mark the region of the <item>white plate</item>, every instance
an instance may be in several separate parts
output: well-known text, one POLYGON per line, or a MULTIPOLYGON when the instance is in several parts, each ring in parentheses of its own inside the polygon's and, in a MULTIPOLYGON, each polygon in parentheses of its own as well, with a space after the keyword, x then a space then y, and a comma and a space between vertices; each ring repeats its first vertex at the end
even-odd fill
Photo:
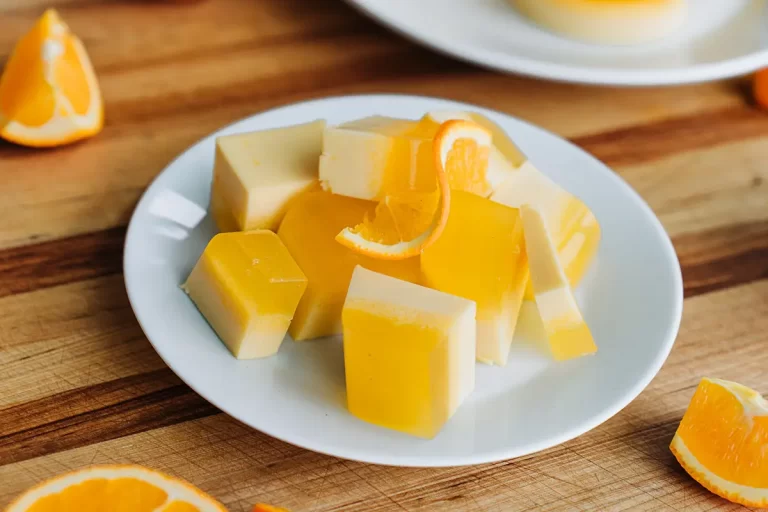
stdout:
POLYGON ((238 420, 270 435, 311 450, 360 461, 405 466, 444 466, 482 463, 524 455, 562 443, 591 429, 614 415, 639 394, 659 370, 674 343, 682 311, 682 278, 675 252, 660 223, 639 196, 611 170, 575 146, 543 130, 502 114, 461 103, 420 97, 373 95, 330 98, 292 105, 249 117, 200 141, 171 163, 147 190, 136 209, 128 229, 124 259, 125 282, 132 307, 147 336, 166 363, 200 395, 238 420), (546 173, 586 201, 598 218, 604 232, 597 260, 577 295, 599 346, 598 355, 556 365, 525 336, 517 337, 507 368, 478 365, 476 390, 434 440, 426 441, 364 423, 349 414, 345 408, 343 357, 339 338, 297 343, 286 339, 275 358, 239 362, 232 357, 180 287, 215 230, 203 207, 208 204, 215 136, 305 122, 322 117, 336 123, 374 114, 414 118, 434 109, 476 110, 499 122, 546 173))
POLYGON ((427 46, 458 58, 498 70, 563 81, 597 84, 630 85, 678 84, 714 80, 751 72, 768 65, 768 33, 766 29, 765 0, 691 0, 692 8, 688 24, 680 33, 657 43, 626 47, 601 46, 577 42, 555 35, 537 27, 518 14, 506 0, 347 0, 354 6, 393 29, 427 46))

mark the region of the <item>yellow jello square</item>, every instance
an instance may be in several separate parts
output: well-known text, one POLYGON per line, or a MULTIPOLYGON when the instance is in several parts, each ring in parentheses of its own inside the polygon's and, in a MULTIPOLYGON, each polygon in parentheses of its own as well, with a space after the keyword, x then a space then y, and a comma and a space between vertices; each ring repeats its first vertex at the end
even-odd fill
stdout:
POLYGON ((518 210, 466 192, 452 190, 451 205, 448 221, 444 231, 435 243, 424 250, 421 256, 421 264, 424 282, 428 287, 476 301, 477 305, 477 357, 479 361, 502 366, 506 364, 529 274, 521 218, 518 210))
POLYGON ((221 231, 237 231, 259 229, 276 230, 291 201, 317 184, 318 162, 322 147, 322 135, 326 121, 316 121, 311 123, 220 137, 216 139, 216 152, 211 193, 211 210, 214 220, 221 231))
POLYGON ((235 357, 242 359, 266 357, 275 354, 284 338, 295 310, 307 286, 307 279, 277 235, 270 231, 260 230, 256 231, 218 234, 208 244, 183 287, 206 319, 235 357))
POLYGON ((413 284, 357 267, 354 272, 343 310, 344 353, 348 407, 351 413, 361 419, 374 424, 424 438, 434 437, 475 387, 475 304, 471 301, 413 284))
POLYGON ((340 244, 334 239, 343 228, 357 224, 367 215, 373 215, 377 203, 352 198, 321 191, 304 194, 296 200, 287 213, 280 227, 278 234, 308 279, 307 290, 298 307, 289 331, 294 340, 305 340, 342 333, 341 315, 342 308, 353 271, 356 265, 361 265, 371 270, 412 282, 420 281, 419 257, 398 261, 391 261, 376 259, 358 254, 340 244))

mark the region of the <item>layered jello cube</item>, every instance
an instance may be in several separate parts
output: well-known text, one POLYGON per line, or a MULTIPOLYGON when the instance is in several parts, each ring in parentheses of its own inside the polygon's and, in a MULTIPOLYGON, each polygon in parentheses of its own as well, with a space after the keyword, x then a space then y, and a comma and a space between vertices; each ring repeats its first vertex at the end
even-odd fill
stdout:
POLYGON ((532 287, 538 311, 548 339, 551 352, 554 358, 561 361, 594 353, 598 350, 590 330, 583 318, 558 255, 553 238, 550 234, 543 215, 532 206, 524 205, 521 209, 525 235, 527 253, 529 258, 532 287))
POLYGON ((423 438, 434 438, 475 386, 475 304, 471 301, 357 267, 354 272, 343 309, 343 336, 348 408, 353 415, 368 422, 423 438))
POLYGON ((518 210, 466 192, 452 190, 451 207, 447 224, 443 233, 435 243, 422 252, 421 261, 424 283, 434 289, 475 301, 477 305, 477 359, 482 362, 502 366, 506 364, 526 286, 529 278, 529 269, 526 254, 522 222, 518 210))
POLYGON ((218 137, 216 141, 216 149, 213 179, 211 189, 211 213, 220 231, 236 231, 260 229, 276 230, 291 201, 317 184, 317 168, 322 146, 322 134, 326 125, 325 121, 320 120, 311 123, 218 137))
POLYGON ((373 215, 376 203, 320 191, 308 193, 297 199, 287 213, 278 231, 279 235, 308 279, 307 290, 299 304, 293 321, 290 327, 290 333, 294 340, 308 340, 320 337, 342 334, 341 313, 347 291, 355 266, 360 265, 372 270, 411 282, 419 282, 421 278, 418 257, 397 261, 379 260, 356 253, 337 242, 335 238, 342 229, 357 223, 367 215, 373 215))
POLYGON ((183 287, 208 322, 235 357, 239 359, 250 359, 270 356, 277 352, 285 336, 297 306, 307 286, 307 279, 277 235, 270 231, 258 230, 247 232, 224 233, 216 235, 208 244, 183 287))

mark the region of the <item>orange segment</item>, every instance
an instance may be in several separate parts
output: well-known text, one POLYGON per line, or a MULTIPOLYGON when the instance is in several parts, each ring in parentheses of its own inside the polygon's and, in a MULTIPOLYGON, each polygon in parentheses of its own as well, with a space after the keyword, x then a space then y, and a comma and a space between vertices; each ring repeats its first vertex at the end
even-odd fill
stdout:
POLYGON ((43 60, 39 58, 40 48, 45 37, 43 32, 47 30, 46 24, 41 22, 36 25, 28 34, 21 39, 12 55, 0 80, 0 127, 3 123, 3 118, 14 119, 28 126, 40 126, 53 115, 55 107, 53 91, 45 82, 43 60))
POLYGON ((487 185, 486 173, 488 165, 489 146, 480 146, 476 140, 469 138, 463 138, 457 140, 452 146, 446 157, 446 168, 455 171, 448 173, 449 184, 452 188, 470 192, 486 198, 492 191, 487 185))
POLYGON ((712 492, 734 502, 753 507, 768 507, 768 402, 755 391, 734 382, 705 378, 700 383, 673 439, 670 448, 680 463, 691 476, 712 492))
POLYGON ((108 510, 115 512, 227 512, 223 506, 196 488, 182 481, 152 470, 138 466, 97 466, 73 472, 51 479, 28 491, 21 496, 5 510, 9 512, 94 512, 108 510))
POLYGON ((96 77, 84 47, 54 10, 47 10, 31 30, 19 40, 9 59, 0 81, 0 137, 19 144, 37 147, 55 146, 75 141, 98 133, 103 125, 103 105, 96 77))
POLYGON ((79 55, 87 55, 79 40, 73 37, 63 39, 63 52, 61 59, 53 69, 53 81, 60 89, 63 96, 67 101, 63 101, 61 106, 66 110, 68 105, 71 109, 71 114, 82 116, 87 115, 91 102, 91 93, 88 80, 79 63, 79 55))
POLYGON ((436 193, 420 193, 414 192, 400 197, 388 196, 377 205, 374 218, 360 225, 358 233, 367 238, 387 244, 394 244, 404 241, 413 240, 428 231, 433 221, 434 213, 439 206, 440 194, 436 193))

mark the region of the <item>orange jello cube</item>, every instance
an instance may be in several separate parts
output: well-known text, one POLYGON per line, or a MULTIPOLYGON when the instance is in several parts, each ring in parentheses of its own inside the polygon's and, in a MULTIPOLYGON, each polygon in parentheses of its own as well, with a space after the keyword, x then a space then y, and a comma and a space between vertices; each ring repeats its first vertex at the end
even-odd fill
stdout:
POLYGON ((421 254, 421 267, 425 284, 438 290, 476 301, 477 306, 477 359, 482 362, 500 365, 506 364, 518 316, 529 274, 521 218, 518 210, 466 192, 452 191, 450 214, 445 230, 438 240, 421 254))
POLYGON ((341 314, 347 291, 355 266, 360 265, 370 270, 414 283, 420 282, 419 257, 398 261, 379 260, 357 254, 338 243, 335 238, 343 228, 357 224, 367 215, 373 215, 377 203, 320 191, 308 193, 298 198, 288 211, 280 227, 278 234, 308 279, 307 289, 299 304, 288 332, 296 340, 305 340, 342 333, 341 314))

